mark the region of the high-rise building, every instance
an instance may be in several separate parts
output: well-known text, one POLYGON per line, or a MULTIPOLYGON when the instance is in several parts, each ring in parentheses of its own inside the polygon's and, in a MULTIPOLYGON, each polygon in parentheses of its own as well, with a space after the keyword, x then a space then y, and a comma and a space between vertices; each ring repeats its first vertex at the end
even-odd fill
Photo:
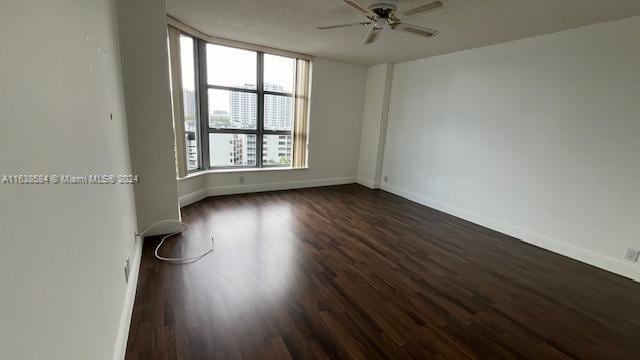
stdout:
POLYGON ((255 135, 236 134, 216 134, 213 138, 213 145, 211 148, 212 164, 215 166, 254 166, 256 163, 256 139, 255 135))
POLYGON ((233 91, 235 92, 230 92, 230 119, 233 128, 250 129, 255 128, 255 124, 257 117, 257 98, 254 93, 233 91))
MULTIPOLYGON (((228 110, 210 110, 209 115, 210 126, 237 129, 256 129, 258 115, 257 98, 256 93, 236 91, 230 91, 228 97, 229 105, 228 110)), ((257 140, 255 135, 217 134, 215 144, 212 148, 212 159, 216 162, 216 166, 228 166, 255 165, 257 160, 257 140)), ((266 130, 291 131, 293 119, 293 97, 270 94, 264 94, 264 126, 266 130)), ((289 165, 291 160, 292 137, 288 135, 266 135, 263 140, 262 153, 263 163, 267 165, 289 165)), ((284 92, 283 86, 265 82, 264 87, 266 91, 279 92, 284 92)))
POLYGON ((187 158, 187 170, 193 170, 198 168, 197 124, 196 109, 196 96, 195 91, 184 89, 183 92, 183 103, 185 118, 184 116, 185 124, 185 142, 187 158))
MULTIPOLYGON (((291 130, 293 115, 293 97, 266 94, 264 98, 264 119, 265 129, 272 130, 291 130)), ((284 92, 284 88, 280 85, 269 83, 265 83, 264 86, 265 91, 284 92)))

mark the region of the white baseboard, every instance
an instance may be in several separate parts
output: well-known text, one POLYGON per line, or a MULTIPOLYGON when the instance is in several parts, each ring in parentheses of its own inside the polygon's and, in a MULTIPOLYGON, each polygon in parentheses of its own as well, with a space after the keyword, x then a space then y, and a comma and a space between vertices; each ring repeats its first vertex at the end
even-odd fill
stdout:
POLYGON ((134 252, 130 259, 130 265, 131 267, 125 295, 115 347, 113 358, 113 360, 123 360, 125 357, 127 343, 132 316, 133 308, 137 287, 138 278, 142 255, 142 249, 143 239, 136 237, 136 242, 134 246, 134 252))
POLYGON ((203 189, 195 192, 184 195, 179 197, 179 206, 182 207, 192 204, 206 198, 210 196, 209 193, 209 189, 207 188, 208 189, 203 189))
POLYGON ((578 247, 523 228, 489 217, 470 211, 446 204, 437 200, 426 197, 420 194, 387 184, 383 184, 382 189, 386 191, 434 209, 438 210, 474 223, 514 237, 520 240, 559 254, 614 273, 630 278, 637 282, 640 282, 640 267, 606 256, 596 253, 590 250, 578 247))
MULTIPOLYGON (((181 220, 175 218, 176 222, 158 224, 154 226, 145 233, 144 237, 149 237, 174 233, 184 230, 182 225, 177 222, 181 220)), ((148 224, 145 224, 144 227, 140 227, 143 229, 147 229, 154 224, 152 223, 148 224)))
POLYGON ((210 196, 215 196, 259 192, 294 189, 314 187, 325 186, 348 184, 356 182, 356 177, 343 177, 339 178, 333 178, 317 179, 294 181, 271 183, 251 184, 228 186, 223 186, 211 187, 181 196, 179 198, 180 208, 189 205, 210 196))
POLYGON ((357 183, 371 189, 375 189, 379 188, 373 180, 365 179, 367 178, 358 177, 356 180, 357 183))

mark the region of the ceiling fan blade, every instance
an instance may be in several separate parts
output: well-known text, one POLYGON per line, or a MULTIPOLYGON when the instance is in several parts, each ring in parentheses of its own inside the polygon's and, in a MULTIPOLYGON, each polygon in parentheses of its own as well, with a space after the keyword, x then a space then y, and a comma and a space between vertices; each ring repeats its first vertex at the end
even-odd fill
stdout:
POLYGON ((410 24, 402 23, 398 23, 390 27, 394 30, 402 31, 413 35, 430 38, 438 34, 438 30, 431 29, 410 24))
POLYGON ((376 41, 380 33, 383 29, 384 28, 380 28, 373 26, 367 33, 365 39, 364 38, 363 44, 370 44, 376 41))
POLYGON ((359 3, 358 1, 354 0, 343 0, 346 4, 350 6, 356 10, 364 14, 369 14, 369 10, 364 6, 359 3))
POLYGON ((444 3, 441 1, 437 1, 433 2, 427 3, 406 11, 404 13, 405 16, 410 16, 425 13, 434 11, 440 9, 444 7, 444 3))
POLYGON ((322 30, 332 29, 339 28, 354 26, 359 25, 368 25, 372 23, 370 22, 359 22, 357 23, 353 23, 336 25, 326 26, 321 26, 317 27, 317 29, 322 30))

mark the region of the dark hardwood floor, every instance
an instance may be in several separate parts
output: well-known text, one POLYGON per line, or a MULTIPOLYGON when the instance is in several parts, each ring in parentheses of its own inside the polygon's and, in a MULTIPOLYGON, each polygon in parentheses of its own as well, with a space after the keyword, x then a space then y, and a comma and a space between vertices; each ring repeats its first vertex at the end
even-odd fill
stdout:
POLYGON ((184 266, 164 264, 154 259, 153 250, 157 240, 146 239, 127 351, 127 359, 312 358, 408 359, 527 358, 640 359, 640 284, 524 243, 510 237, 380 191, 372 191, 358 185, 344 186, 209 198, 183 209, 183 219, 191 226, 185 234, 168 242, 163 255, 191 255, 205 248, 212 233, 215 238, 215 252, 199 262, 184 266))

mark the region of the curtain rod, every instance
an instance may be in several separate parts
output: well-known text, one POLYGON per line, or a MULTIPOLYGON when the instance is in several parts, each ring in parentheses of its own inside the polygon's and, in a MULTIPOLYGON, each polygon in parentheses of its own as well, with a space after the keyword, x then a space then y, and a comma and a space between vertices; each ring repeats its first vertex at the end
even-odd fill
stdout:
POLYGON ((209 35, 167 14, 167 24, 193 36, 200 38, 214 44, 234 47, 248 50, 264 52, 272 54, 312 61, 314 57, 306 54, 305 54, 262 46, 244 42, 226 39, 209 35))

